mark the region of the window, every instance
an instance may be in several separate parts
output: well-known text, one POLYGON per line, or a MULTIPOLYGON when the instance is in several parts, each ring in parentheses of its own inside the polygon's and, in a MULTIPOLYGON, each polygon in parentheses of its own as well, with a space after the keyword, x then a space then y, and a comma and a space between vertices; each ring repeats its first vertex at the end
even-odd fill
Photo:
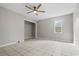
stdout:
POLYGON ((63 29, 63 21, 61 20, 55 20, 54 23, 54 29, 55 33, 62 33, 63 29))

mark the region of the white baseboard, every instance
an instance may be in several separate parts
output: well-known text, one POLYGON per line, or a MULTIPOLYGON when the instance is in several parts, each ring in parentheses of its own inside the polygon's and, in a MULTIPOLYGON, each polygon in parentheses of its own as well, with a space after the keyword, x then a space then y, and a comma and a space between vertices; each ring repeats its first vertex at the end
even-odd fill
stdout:
POLYGON ((10 45, 17 43, 18 42, 10 42, 12 43, 8 43, 1 45, 0 46, 1 47, 2 47, 10 45))
MULTIPOLYGON (((18 43, 17 40, 16 42, 12 42, 1 45, 0 46, 1 47, 2 47, 14 44, 18 43)), ((25 40, 21 40, 20 43, 24 41, 25 40)))

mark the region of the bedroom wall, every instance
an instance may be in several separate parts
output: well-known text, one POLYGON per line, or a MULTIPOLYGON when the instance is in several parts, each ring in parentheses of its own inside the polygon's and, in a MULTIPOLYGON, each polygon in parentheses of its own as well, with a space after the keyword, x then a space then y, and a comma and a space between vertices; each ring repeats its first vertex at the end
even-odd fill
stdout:
POLYGON ((0 46, 3 45, 7 44, 8 43, 17 42, 19 39, 19 41, 23 41, 24 39, 24 17, 21 15, 17 13, 2 7, 0 7, 0 46))
POLYGON ((74 26, 73 30, 74 28, 74 44, 78 46, 79 46, 79 2, 76 6, 76 10, 75 8, 73 15, 74 15, 74 21, 73 19, 74 26))
POLYGON ((37 33, 38 37, 52 40, 56 41, 67 42, 71 42, 72 44, 73 40, 73 14, 67 14, 69 15, 65 15, 57 17, 47 19, 38 21, 37 24, 37 33), (56 20, 62 20, 64 24, 63 25, 64 30, 63 31, 62 33, 55 33, 54 30, 54 21, 56 20))

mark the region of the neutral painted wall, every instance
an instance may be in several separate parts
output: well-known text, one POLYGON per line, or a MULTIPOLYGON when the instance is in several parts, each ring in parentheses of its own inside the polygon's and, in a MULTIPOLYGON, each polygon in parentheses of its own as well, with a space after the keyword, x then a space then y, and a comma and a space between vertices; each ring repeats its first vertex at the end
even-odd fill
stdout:
POLYGON ((38 21, 37 24, 37 33, 38 37, 44 38, 48 39, 48 38, 52 40, 66 42, 73 42, 73 14, 67 14, 69 15, 65 15, 57 17, 47 19, 38 21), (62 33, 55 33, 54 30, 54 21, 56 20, 62 20, 64 24, 63 25, 64 30, 63 31, 62 33))
POLYGON ((74 25, 74 29, 73 27, 74 31, 74 44, 79 46, 79 3, 78 3, 75 10, 73 14, 74 14, 74 21, 73 19, 74 23, 73 21, 74 25))
POLYGON ((0 7, 0 45, 2 45, 13 42, 17 42, 19 39, 19 41, 23 41, 24 39, 24 17, 21 15, 17 13, 2 7, 0 7))

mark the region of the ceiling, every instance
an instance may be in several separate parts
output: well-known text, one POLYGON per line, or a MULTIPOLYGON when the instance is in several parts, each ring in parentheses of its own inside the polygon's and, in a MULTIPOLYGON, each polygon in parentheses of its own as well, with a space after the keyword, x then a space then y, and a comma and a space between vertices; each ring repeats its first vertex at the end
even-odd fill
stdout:
POLYGON ((76 6, 76 4, 74 3, 42 3, 42 7, 41 5, 40 10, 43 10, 47 12, 45 13, 39 13, 39 15, 37 16, 33 13, 27 14, 28 11, 32 11, 30 10, 24 6, 27 5, 31 7, 33 7, 35 4, 37 6, 39 4, 35 3, 29 3, 31 4, 27 3, 0 3, 0 6, 2 6, 6 8, 10 9, 21 14, 26 16, 27 17, 32 20, 39 21, 37 20, 42 20, 48 18, 59 16, 72 13, 74 10, 76 6))

